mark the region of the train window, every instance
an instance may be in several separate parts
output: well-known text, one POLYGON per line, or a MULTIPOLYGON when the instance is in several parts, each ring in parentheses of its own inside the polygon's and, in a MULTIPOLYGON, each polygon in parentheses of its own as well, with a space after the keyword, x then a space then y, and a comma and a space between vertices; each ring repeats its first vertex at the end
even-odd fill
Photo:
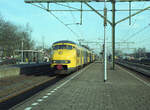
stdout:
POLYGON ((80 50, 77 49, 77 57, 80 57, 80 50))
POLYGON ((55 50, 59 49, 59 45, 54 46, 53 47, 52 46, 53 50, 55 50))
POLYGON ((53 46, 53 50, 62 49, 67 49, 72 50, 74 48, 70 45, 55 45, 57 46, 53 46))
POLYGON ((70 49, 70 51, 73 47, 70 45, 65 45, 68 47, 65 49, 70 49))

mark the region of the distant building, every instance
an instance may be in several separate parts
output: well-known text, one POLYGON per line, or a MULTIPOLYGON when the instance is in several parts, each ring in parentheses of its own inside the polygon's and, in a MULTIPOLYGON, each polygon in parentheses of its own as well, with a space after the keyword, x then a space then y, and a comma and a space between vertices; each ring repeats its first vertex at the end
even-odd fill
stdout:
POLYGON ((150 52, 146 52, 146 57, 149 58, 150 58, 150 52))

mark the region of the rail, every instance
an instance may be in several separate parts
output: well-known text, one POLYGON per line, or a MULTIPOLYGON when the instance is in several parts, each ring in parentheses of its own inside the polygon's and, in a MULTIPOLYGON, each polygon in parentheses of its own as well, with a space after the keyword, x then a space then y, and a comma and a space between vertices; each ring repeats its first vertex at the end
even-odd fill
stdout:
POLYGON ((142 74, 148 77, 150 77, 150 66, 148 65, 147 65, 136 63, 131 62, 122 60, 117 60, 115 63, 119 65, 123 66, 129 69, 133 70, 142 74))

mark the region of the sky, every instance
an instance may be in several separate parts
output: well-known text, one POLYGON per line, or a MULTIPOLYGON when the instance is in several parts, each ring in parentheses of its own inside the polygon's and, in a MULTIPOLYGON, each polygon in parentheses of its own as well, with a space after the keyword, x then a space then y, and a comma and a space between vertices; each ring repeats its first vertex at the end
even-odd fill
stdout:
MULTIPOLYGON (((85 10, 82 14, 82 25, 77 25, 77 23, 80 23, 80 12, 68 11, 70 12, 58 11, 56 12, 52 11, 52 13, 64 23, 62 23, 59 21, 53 16, 48 12, 32 5, 30 4, 25 3, 24 0, 0 0, 0 15, 7 21, 9 21, 19 26, 23 26, 25 27, 27 23, 32 29, 32 38, 36 43, 36 45, 42 45, 44 41, 44 45, 45 47, 49 47, 51 46, 53 42, 61 40, 69 40, 77 42, 80 39, 84 39, 84 41, 95 42, 102 42, 99 44, 87 44, 92 48, 96 50, 97 52, 102 49, 102 44, 104 37, 104 32, 103 19, 98 15, 94 12, 85 12, 85 10), (66 24, 72 30, 70 30, 65 26, 66 24)), ((129 25, 129 20, 124 21, 116 25, 116 42, 130 42, 130 44, 129 45, 121 43, 120 45, 116 43, 116 50, 120 49, 126 52, 129 51, 134 51, 134 48, 146 48, 146 50, 150 52, 150 19, 149 21, 150 15, 150 10, 147 10, 131 18, 131 25, 129 25)), ((150 2, 133 2, 132 5, 132 9, 142 9, 147 7, 150 6, 150 2)), ((116 21, 118 21, 128 16, 129 16, 129 11, 117 11, 116 14, 116 21)), ((111 42, 112 40, 112 36, 111 27, 108 23, 106 29, 106 36, 107 42, 111 42)), ((62 10, 69 9, 67 6, 67 8, 54 3, 50 4, 50 10, 62 10)), ((90 5, 96 9, 101 10, 105 9, 104 8, 104 3, 96 2, 91 2, 90 5)), ((117 10, 128 9, 128 3, 122 2, 116 3, 116 8, 117 10)), ((73 7, 80 8, 80 3, 63 3, 63 5, 65 5, 73 7)), ((112 12, 108 11, 107 16, 108 20, 112 21, 112 12)), ((111 3, 106 3, 106 6, 108 10, 112 9, 112 7, 111 3)), ((111 43, 107 43, 108 49, 108 51, 111 52, 111 43)), ((83 9, 91 9, 84 4, 83 4, 83 9)), ((137 11, 131 11, 132 14, 136 12, 137 11)), ((102 11, 98 12, 103 15, 102 11)))

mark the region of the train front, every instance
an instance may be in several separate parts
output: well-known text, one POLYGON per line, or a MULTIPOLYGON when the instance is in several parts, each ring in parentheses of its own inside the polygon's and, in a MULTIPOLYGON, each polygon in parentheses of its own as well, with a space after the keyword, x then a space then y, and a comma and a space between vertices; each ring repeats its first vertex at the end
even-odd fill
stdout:
POLYGON ((52 61, 51 68, 53 68, 56 72, 58 74, 68 74, 75 70, 76 68, 76 44, 71 42, 60 41, 55 43, 52 46, 53 50, 52 51, 52 61))

